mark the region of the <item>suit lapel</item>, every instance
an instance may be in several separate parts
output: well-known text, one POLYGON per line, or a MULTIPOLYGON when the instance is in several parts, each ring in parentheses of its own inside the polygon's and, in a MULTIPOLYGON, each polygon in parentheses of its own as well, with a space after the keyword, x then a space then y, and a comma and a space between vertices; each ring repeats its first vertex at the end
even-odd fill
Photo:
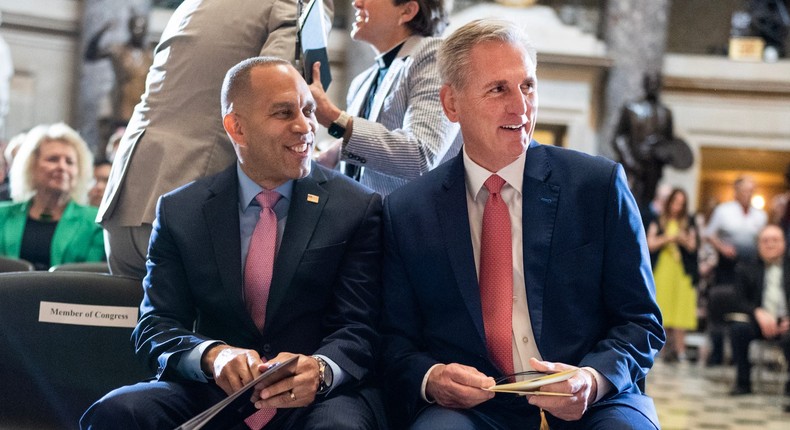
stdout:
POLYGON ((390 66, 387 73, 377 91, 373 101, 368 119, 377 122, 384 102, 392 90, 394 83, 401 81, 401 75, 406 72, 412 61, 410 57, 411 54, 423 38, 419 36, 412 36, 406 40, 397 55, 397 56, 390 66))
POLYGON ((278 311, 291 286, 293 278, 303 254, 316 227, 323 209, 329 197, 329 192, 320 185, 328 179, 314 164, 310 175, 295 182, 288 213, 288 217, 280 246, 275 262, 272 283, 269 295, 264 330, 270 327, 270 323, 274 321, 278 311))
POLYGON ((64 252, 73 241, 75 236, 78 232, 78 228, 74 228, 73 219, 79 217, 76 206, 73 202, 69 202, 55 230, 51 244, 50 256, 52 265, 61 264, 64 252))
POLYGON ((560 194, 560 187, 547 182, 551 173, 551 168, 546 148, 536 142, 532 141, 527 152, 522 190, 522 216, 524 272, 530 316, 534 335, 540 348, 543 318, 543 299, 553 232, 560 194))
MULTIPOLYGON (((243 281, 242 277, 240 233, 238 205, 238 180, 235 163, 232 166, 216 176, 214 182, 209 185, 209 196, 204 203, 202 209, 208 228, 214 257, 220 276, 225 295, 229 300, 233 300, 233 305, 239 312, 248 315, 243 298, 243 281)), ((248 328, 257 331, 252 318, 248 316, 248 328)))
POLYGON ((438 215, 452 270, 461 295, 475 326, 483 348, 485 349, 485 336, 479 288, 470 231, 466 196, 465 173, 463 163, 463 157, 459 155, 452 160, 452 164, 436 198, 438 215))
POLYGON ((378 68, 374 65, 366 70, 367 75, 364 79, 364 81, 358 89, 346 110, 352 114, 352 115, 359 116, 367 99, 367 95, 374 80, 377 76, 376 72, 378 68))

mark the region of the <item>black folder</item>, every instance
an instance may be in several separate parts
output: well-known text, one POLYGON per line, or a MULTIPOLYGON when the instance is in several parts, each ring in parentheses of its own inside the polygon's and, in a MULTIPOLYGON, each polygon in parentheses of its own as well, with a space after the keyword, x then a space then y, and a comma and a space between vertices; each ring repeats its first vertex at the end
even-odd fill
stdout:
POLYGON ((325 91, 332 81, 327 50, 327 45, 328 23, 324 9, 322 0, 310 0, 305 7, 298 21, 298 42, 301 52, 301 60, 303 67, 303 75, 308 83, 312 84, 312 66, 317 61, 321 63, 321 73, 320 80, 325 91))
POLYGON ((255 386, 259 383, 263 382, 270 385, 295 374, 298 356, 295 356, 285 361, 276 364, 270 368, 236 392, 216 404, 178 427, 174 430, 195 430, 200 429, 206 425, 211 423, 212 419, 224 411, 235 410, 240 412, 248 407, 255 386))

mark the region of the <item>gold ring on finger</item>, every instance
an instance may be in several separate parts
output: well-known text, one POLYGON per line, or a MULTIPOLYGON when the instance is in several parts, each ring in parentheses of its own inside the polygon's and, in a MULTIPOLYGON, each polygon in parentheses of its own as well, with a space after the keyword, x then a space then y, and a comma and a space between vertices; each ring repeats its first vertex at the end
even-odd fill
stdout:
POLYGON ((296 397, 292 389, 291 391, 290 389, 289 394, 290 392, 290 397, 291 401, 295 401, 296 399, 296 397))

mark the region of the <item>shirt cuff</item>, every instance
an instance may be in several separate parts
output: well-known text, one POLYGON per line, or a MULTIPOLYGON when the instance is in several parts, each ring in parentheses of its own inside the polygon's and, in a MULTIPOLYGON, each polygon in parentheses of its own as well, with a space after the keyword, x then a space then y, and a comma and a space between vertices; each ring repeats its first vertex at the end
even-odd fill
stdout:
POLYGON ((320 354, 316 354, 316 356, 324 360, 331 369, 333 373, 332 374, 333 379, 332 384, 324 395, 327 395, 342 384, 346 379, 346 374, 334 361, 329 358, 325 356, 320 354))
POLYGON ((207 375, 202 371, 201 360, 204 353, 209 347, 218 344, 222 344, 223 342, 212 340, 203 342, 189 351, 182 354, 180 359, 176 368, 179 374, 180 374, 191 380, 194 380, 200 382, 207 382, 213 379, 211 375, 207 375))
POLYGON ((581 367, 585 370, 592 374, 596 381, 597 386, 597 390, 596 397, 593 402, 594 403, 598 402, 601 399, 611 390, 612 384, 596 370, 590 367, 581 367))
POLYGON ((437 363, 429 368, 424 377, 421 384, 421 395, 422 399, 430 404, 436 403, 432 400, 428 400, 426 390, 429 374, 438 366, 442 364, 441 363, 437 363))

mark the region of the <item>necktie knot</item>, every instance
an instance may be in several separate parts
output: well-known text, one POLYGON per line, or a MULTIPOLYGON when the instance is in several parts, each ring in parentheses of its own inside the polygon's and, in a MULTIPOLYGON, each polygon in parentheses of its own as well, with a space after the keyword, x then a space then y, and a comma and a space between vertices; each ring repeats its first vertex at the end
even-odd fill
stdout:
POLYGON ((496 194, 500 193, 501 189, 504 185, 507 182, 497 174, 492 175, 485 181, 484 185, 490 194, 496 194))
POLYGON ((260 193, 256 195, 255 199, 260 205, 262 209, 273 208, 281 197, 281 195, 276 191, 272 191, 263 189, 260 193))

